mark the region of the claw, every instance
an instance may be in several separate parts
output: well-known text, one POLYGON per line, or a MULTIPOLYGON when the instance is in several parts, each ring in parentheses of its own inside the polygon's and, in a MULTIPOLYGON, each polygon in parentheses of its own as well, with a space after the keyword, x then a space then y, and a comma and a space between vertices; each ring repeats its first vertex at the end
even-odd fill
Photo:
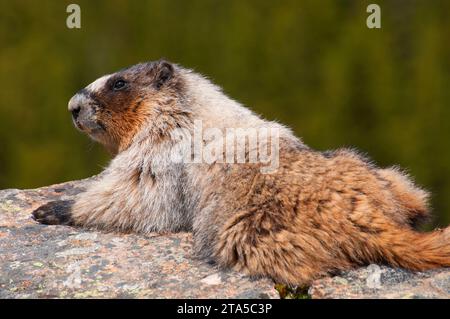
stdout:
POLYGON ((53 201, 41 206, 32 212, 32 219, 38 222, 43 224, 54 225, 70 225, 72 222, 70 208, 74 201, 53 201))

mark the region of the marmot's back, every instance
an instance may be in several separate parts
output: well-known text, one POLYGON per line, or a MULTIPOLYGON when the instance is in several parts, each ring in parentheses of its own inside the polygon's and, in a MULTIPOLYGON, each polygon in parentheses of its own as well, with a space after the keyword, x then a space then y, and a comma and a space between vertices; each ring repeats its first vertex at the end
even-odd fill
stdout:
POLYGON ((255 275, 265 275, 287 284, 304 284, 331 271, 348 269, 357 265, 383 262, 395 266, 415 270, 421 270, 450 266, 450 229, 423 234, 414 230, 415 221, 427 214, 425 192, 415 187, 406 176, 395 170, 390 170, 388 175, 351 151, 343 150, 325 156, 321 153, 304 149, 280 155, 280 170, 273 174, 236 174, 235 178, 242 176, 248 180, 235 182, 241 186, 240 194, 231 194, 223 207, 219 207, 218 218, 228 217, 218 232, 219 239, 214 249, 215 257, 221 264, 255 275), (223 213, 231 205, 235 210, 228 215, 223 213), (229 204, 237 198, 241 199, 239 203, 229 204), (406 197, 414 200, 405 203, 406 197))

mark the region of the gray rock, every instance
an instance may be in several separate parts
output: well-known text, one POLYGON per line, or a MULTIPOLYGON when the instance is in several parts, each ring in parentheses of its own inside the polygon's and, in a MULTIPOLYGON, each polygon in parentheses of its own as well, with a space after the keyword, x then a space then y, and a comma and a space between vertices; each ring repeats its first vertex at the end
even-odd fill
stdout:
POLYGON ((279 298, 273 282, 267 279, 254 280, 237 272, 220 270, 191 256, 192 239, 190 233, 180 233, 167 235, 153 234, 146 236, 134 234, 107 233, 90 231, 64 226, 48 226, 38 224, 30 218, 30 213, 38 207, 52 200, 69 199, 84 190, 89 180, 82 180, 31 190, 17 190, 13 189, 0 191, 0 298, 279 298))
POLYGON ((342 273, 339 277, 327 278, 320 279, 315 281, 310 288, 309 292, 312 298, 401 298, 435 298, 446 299, 450 298, 450 269, 441 269, 424 272, 412 272, 401 269, 394 269, 386 266, 370 265, 366 267, 342 273), (335 278, 341 278, 337 282, 335 278))
MULTIPOLYGON (((38 224, 29 217, 33 210, 50 201, 62 199, 67 200, 82 192, 91 179, 86 179, 30 190, 9 189, 0 191, 0 298, 278 298, 279 294, 274 288, 274 283, 267 279, 253 279, 233 271, 224 271, 191 256, 192 238, 190 233, 137 235, 91 231, 64 226, 48 226, 38 224)), ((444 269, 418 273, 376 265, 341 273, 337 276, 316 280, 308 289, 291 289, 277 285, 281 295, 290 298, 308 298, 307 290, 311 298, 450 298, 450 269, 444 269)))

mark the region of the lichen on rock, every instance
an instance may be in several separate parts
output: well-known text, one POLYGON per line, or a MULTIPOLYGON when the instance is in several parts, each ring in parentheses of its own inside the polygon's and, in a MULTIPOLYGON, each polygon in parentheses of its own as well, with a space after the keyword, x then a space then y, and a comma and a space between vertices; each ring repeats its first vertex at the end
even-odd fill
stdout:
POLYGON ((31 190, 8 189, 0 191, 0 298, 280 298, 399 298, 450 298, 450 270, 444 269, 420 273, 414 273, 403 270, 374 265, 343 273, 333 277, 317 280, 309 287, 292 288, 281 285, 275 285, 270 279, 253 279, 234 271, 225 271, 191 256, 192 236, 188 233, 158 234, 143 235, 99 232, 64 226, 48 226, 39 224, 30 218, 31 211, 53 200, 69 200, 84 190, 90 178, 31 190))
POLYGON ((31 190, 4 190, 0 192, 0 298, 278 298, 278 294, 269 279, 254 280, 237 272, 220 270, 191 256, 192 236, 188 233, 139 235, 135 234, 105 233, 64 226, 52 226, 40 225, 30 218, 31 211, 50 201, 61 199, 66 201, 84 190, 89 180, 82 180, 31 190))

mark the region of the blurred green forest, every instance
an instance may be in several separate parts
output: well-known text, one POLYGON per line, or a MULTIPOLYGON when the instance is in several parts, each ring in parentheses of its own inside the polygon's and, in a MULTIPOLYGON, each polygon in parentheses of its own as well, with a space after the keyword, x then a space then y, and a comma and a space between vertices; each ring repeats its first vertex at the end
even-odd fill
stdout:
POLYGON ((101 75, 138 62, 165 58, 203 73, 224 88, 225 92, 267 118, 277 120, 290 126, 308 145, 321 150, 350 146, 360 149, 381 166, 397 164, 408 170, 418 183, 433 192, 432 205, 437 217, 433 225, 442 226, 450 222, 450 87, 450 0, 408 0, 372 1, 352 0, 262 1, 226 0, 82 1, 40 0, 0 0, 0 188, 29 188, 86 177, 99 173, 110 158, 102 148, 74 129, 67 108, 67 102, 74 93, 101 75), (81 29, 67 29, 66 24, 66 6, 74 2, 81 6, 81 29), (381 6, 382 29, 366 28, 367 5, 374 2, 381 6))

